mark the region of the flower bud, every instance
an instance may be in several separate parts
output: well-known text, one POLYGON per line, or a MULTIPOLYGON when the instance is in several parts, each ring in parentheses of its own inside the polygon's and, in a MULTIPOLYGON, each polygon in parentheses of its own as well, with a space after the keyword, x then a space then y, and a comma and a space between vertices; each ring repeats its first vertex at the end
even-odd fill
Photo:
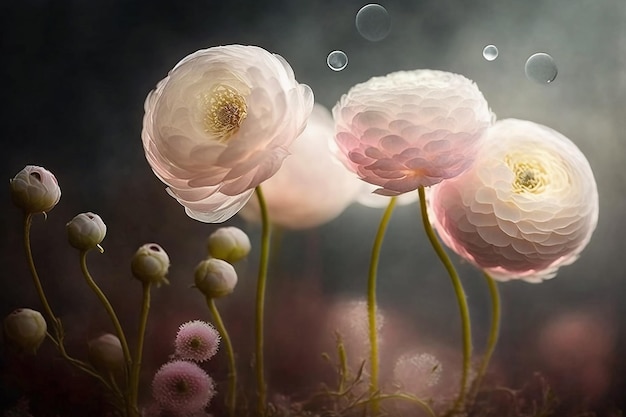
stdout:
POLYGON ((49 171, 42 167, 32 165, 28 165, 17 174, 14 178, 10 180, 10 186, 11 196, 14 203, 25 212, 31 214, 46 212, 51 211, 59 201, 61 196, 61 191, 54 175, 49 171))
POLYGON ((141 281, 145 283, 153 283, 159 286, 164 283, 169 285, 169 282, 165 276, 170 266, 170 261, 168 255, 160 245, 153 243, 143 245, 139 248, 133 257, 131 263, 131 269, 134 276, 141 281))
POLYGON ((6 338, 20 348, 34 354, 46 337, 47 325, 45 320, 40 312, 26 308, 22 308, 15 310, 4 319, 4 331, 6 338))
POLYGON ((121 343, 118 337, 112 334, 107 333, 95 339, 90 340, 88 343, 88 355, 89 361, 93 364, 96 369, 103 371, 116 371, 122 368, 125 361, 122 348, 121 343))
POLYGON ((218 298, 232 293, 237 283, 238 278, 234 267, 229 263, 223 260, 214 258, 210 258, 199 263, 195 270, 194 277, 195 285, 206 297, 213 298, 218 298))
POLYGON ((66 224, 68 235, 68 239, 71 246, 82 251, 87 251, 97 246, 102 253, 103 249, 99 245, 105 237, 107 228, 100 216, 91 212, 87 212, 79 214, 66 224))
POLYGON ((251 249, 251 243, 249 238, 245 232, 236 227, 220 227, 208 237, 208 251, 210 256, 215 258, 224 260, 232 264, 246 257, 251 249))

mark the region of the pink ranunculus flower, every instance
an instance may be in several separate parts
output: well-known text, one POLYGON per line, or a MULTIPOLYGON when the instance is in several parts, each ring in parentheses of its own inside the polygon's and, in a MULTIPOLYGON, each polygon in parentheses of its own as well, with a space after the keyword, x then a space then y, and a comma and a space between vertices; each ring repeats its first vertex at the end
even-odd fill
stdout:
POLYGON ((457 74, 432 70, 397 71, 382 77, 375 77, 350 89, 333 108, 336 130, 335 140, 344 156, 344 163, 364 181, 379 186, 375 193, 393 196, 436 184, 446 179, 455 177, 467 169, 472 163, 483 133, 493 120, 493 116, 484 97, 473 81, 457 74))
POLYGON ((168 186, 167 191, 184 206, 189 216, 202 222, 222 222, 233 216, 247 202, 256 186, 273 175, 280 167, 292 142, 303 130, 313 105, 313 93, 309 87, 298 83, 289 64, 281 57, 256 46, 228 45, 199 50, 180 61, 146 98, 143 124, 142 139, 147 160, 155 174, 168 186))
MULTIPOLYGON (((290 229, 302 229, 315 227, 328 222, 340 215, 343 211, 355 198, 363 183, 350 171, 337 160, 329 145, 334 136, 334 122, 329 111, 321 105, 316 104, 304 132, 294 142, 290 150, 292 154, 274 176, 263 183, 262 188, 272 223, 290 229)), ((256 199, 251 199, 240 213, 246 220, 260 222, 260 209, 256 199)))
POLYGON ((575 144, 561 134, 547 127, 528 121, 508 119, 499 121, 487 131, 484 142, 473 166, 464 174, 433 187, 428 195, 433 223, 444 243, 464 258, 489 273, 495 278, 504 281, 516 278, 531 282, 538 282, 555 276, 559 267, 574 262, 590 240, 598 219, 598 195, 596 183, 588 161, 575 144))

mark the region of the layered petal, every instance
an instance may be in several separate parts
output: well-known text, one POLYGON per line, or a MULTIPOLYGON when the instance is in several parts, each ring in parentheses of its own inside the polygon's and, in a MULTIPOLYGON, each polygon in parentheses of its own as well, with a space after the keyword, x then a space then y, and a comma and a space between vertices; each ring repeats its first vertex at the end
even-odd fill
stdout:
POLYGON ((383 77, 375 77, 350 89, 339 101, 333 109, 336 128, 335 140, 342 154, 344 164, 366 182, 378 186, 376 193, 391 196, 412 191, 422 186, 429 186, 459 175, 472 164, 483 132, 492 122, 493 116, 484 97, 473 82, 460 75, 441 71, 427 70, 393 72, 383 77))
POLYGON ((485 140, 473 166, 462 175, 433 187, 428 196, 434 225, 443 241, 457 253, 501 281, 518 278, 535 283, 553 277, 559 267, 575 261, 590 239, 598 220, 598 193, 593 173, 587 160, 573 142, 554 130, 532 122, 513 119, 500 120, 488 130, 485 140))
POLYGON ((222 222, 233 216, 246 202, 254 188, 277 172, 286 156, 291 143, 303 130, 313 105, 313 94, 309 87, 298 83, 289 64, 281 57, 254 46, 230 45, 200 50, 186 57, 178 63, 146 98, 142 140, 147 159, 156 176, 168 186, 168 192, 183 205, 190 216, 203 222, 222 222))

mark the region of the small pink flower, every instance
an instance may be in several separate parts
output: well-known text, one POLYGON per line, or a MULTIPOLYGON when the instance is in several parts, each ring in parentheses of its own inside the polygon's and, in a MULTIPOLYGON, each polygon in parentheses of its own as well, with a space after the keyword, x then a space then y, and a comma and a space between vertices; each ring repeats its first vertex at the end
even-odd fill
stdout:
POLYGON ((189 360, 197 362, 202 362, 211 359, 217 353, 220 340, 220 336, 217 330, 211 324, 198 320, 185 323, 181 325, 175 339, 175 355, 184 360, 189 360))
POLYGON ((397 195, 435 184, 458 175, 467 169, 472 163, 484 131, 491 123, 493 116, 483 95, 472 81, 458 74, 432 70, 397 71, 382 77, 375 77, 350 89, 333 108, 336 130, 335 140, 344 156, 344 163, 362 179, 379 187, 375 192, 384 195, 397 195))
POLYGON ((198 412, 205 408, 215 394, 214 382, 210 376, 196 364, 191 362, 177 360, 172 362, 167 363, 160 368, 155 375, 152 383, 153 397, 162 408, 169 411, 175 411, 181 414, 188 414, 198 412))
POLYGON ((531 282, 538 282, 555 276, 559 267, 573 263, 589 242, 598 220, 598 191, 590 165, 576 145, 559 133, 549 128, 529 121, 507 119, 499 121, 488 130, 485 140, 473 166, 464 174, 433 187, 429 195, 429 202, 433 215, 431 219, 442 240, 458 254, 499 280, 521 279, 531 282))
POLYGON ((205 222, 222 222, 233 216, 249 199, 255 187, 278 171, 288 152, 289 145, 303 130, 313 105, 313 93, 309 87, 298 83, 289 64, 281 57, 256 46, 228 45, 199 50, 180 61, 146 98, 143 124, 142 139, 147 160, 157 177, 166 184, 168 193, 182 204, 190 217, 205 222))

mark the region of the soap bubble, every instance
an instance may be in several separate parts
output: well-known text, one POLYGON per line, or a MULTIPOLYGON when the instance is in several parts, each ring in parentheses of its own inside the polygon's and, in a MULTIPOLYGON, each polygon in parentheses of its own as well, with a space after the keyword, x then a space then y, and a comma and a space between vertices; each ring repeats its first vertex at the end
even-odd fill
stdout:
POLYGON ((370 41, 379 41, 387 37, 391 29, 391 21, 387 10, 382 6, 378 4, 367 4, 358 11, 355 22, 358 32, 366 39, 370 41))
POLYGON ((557 67, 553 59, 549 54, 543 53, 536 53, 528 58, 525 65, 525 72, 528 79, 544 84, 545 83, 551 83, 557 77, 558 71, 557 67))
POLYGON ((483 50, 483 56, 487 61, 491 61, 495 60, 498 56, 499 51, 495 45, 490 44, 490 45, 485 46, 483 50))
POLYGON ((334 71, 340 71, 347 67, 348 61, 348 57, 344 52, 339 50, 331 51, 328 56, 326 61, 329 68, 334 71))

